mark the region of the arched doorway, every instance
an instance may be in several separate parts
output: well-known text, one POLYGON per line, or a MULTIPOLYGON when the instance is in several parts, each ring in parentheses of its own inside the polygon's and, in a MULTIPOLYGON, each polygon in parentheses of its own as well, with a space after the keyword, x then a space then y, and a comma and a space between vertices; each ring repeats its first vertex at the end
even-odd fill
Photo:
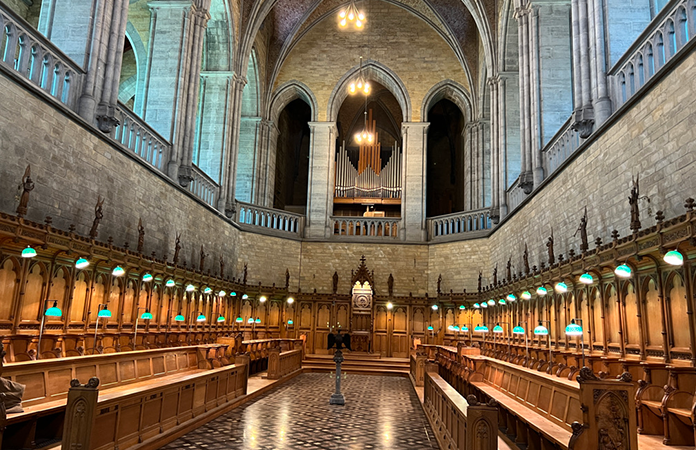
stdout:
POLYGON ((309 163, 310 132, 309 125, 311 118, 311 108, 306 102, 300 99, 296 99, 285 106, 278 117, 278 129, 279 133, 276 153, 274 195, 273 207, 301 214, 305 214, 307 202, 309 163))

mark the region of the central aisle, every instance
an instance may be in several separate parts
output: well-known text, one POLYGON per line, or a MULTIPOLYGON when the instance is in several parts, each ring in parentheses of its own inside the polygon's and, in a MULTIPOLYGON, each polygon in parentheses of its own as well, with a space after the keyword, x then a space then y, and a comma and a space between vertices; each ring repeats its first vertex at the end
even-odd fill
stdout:
POLYGON ((356 450, 369 449, 430 450, 439 448, 408 377, 348 375, 342 382, 346 406, 330 406, 328 402, 336 381, 327 374, 309 373, 298 376, 256 400, 231 411, 162 448, 170 450, 179 449, 204 449, 211 450, 234 449, 335 449, 356 450))

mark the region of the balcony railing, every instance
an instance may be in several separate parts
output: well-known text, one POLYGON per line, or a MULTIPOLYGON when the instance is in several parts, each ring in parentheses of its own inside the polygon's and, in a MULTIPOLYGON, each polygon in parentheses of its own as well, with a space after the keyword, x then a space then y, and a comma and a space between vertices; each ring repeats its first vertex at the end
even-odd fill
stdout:
POLYGON ((4 3, 0 2, 0 64, 13 70, 75 112, 84 76, 84 70, 73 61, 27 22, 12 11, 4 3))
POLYGON ((474 232, 492 229, 492 222, 491 222, 488 209, 480 209, 480 210, 461 212, 435 217, 427 219, 428 236, 429 240, 452 235, 459 235, 474 232))
POLYGON ((507 203, 508 211, 514 210, 527 196, 520 185, 520 178, 518 177, 512 185, 508 188, 506 192, 507 198, 507 203))
POLYGON ((296 235, 302 237, 304 229, 304 216, 286 211, 263 207, 241 202, 237 202, 236 215, 236 222, 241 225, 267 229, 296 235))
POLYGON ((119 102, 118 108, 121 122, 112 132, 112 138, 129 150, 136 154, 143 160, 160 171, 165 173, 165 166, 169 160, 171 149, 171 144, 123 104, 119 102))
POLYGON ((572 118, 569 118, 566 122, 549 142, 542 150, 543 158, 543 167, 546 178, 557 169, 569 156, 573 154, 580 144, 580 137, 578 133, 571 128, 571 124, 572 118))
POLYGON ((219 183, 217 183, 204 172, 194 164, 192 164, 192 173, 193 179, 188 186, 188 190, 206 203, 215 208, 220 189, 219 183))
POLYGON ((612 97, 615 110, 629 99, 651 78, 662 69, 667 62, 690 40, 696 35, 696 7, 693 0, 672 0, 653 20, 624 55, 609 72, 611 81, 612 97))
POLYGON ((396 239, 398 236, 398 228, 402 218, 376 217, 352 217, 348 216, 344 217, 332 216, 331 221, 334 232, 334 237, 349 236, 363 237, 367 238, 396 239))

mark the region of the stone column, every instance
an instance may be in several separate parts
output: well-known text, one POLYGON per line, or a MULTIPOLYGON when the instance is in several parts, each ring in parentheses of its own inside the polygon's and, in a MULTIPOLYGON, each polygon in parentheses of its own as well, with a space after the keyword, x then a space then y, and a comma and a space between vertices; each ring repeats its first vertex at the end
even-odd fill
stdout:
POLYGON ((108 133, 119 123, 116 112, 123 49, 129 2, 128 0, 104 0, 76 2, 64 0, 43 0, 39 20, 39 30, 87 72, 82 86, 82 90, 77 113, 91 123, 96 122, 101 131, 108 133))
POLYGON ((235 185, 237 158, 239 147, 239 139, 242 103, 242 92, 247 82, 246 78, 235 74, 232 79, 232 84, 230 100, 228 104, 228 125, 226 128, 226 140, 228 143, 228 151, 223 160, 223 172, 221 183, 221 193, 218 205, 218 210, 223 211, 228 218, 234 217, 236 211, 235 202, 235 185))
POLYGON ((333 207, 334 173, 337 130, 335 122, 309 122, 310 132, 310 163, 308 185, 309 192, 307 197, 308 201, 306 216, 305 237, 314 238, 329 238, 333 232, 329 218, 332 213, 333 207))
POLYGON ((229 152, 229 136, 231 100, 233 93, 233 73, 228 71, 208 71, 201 73, 200 100, 198 123, 197 141, 194 145, 198 152, 195 160, 198 167, 221 185, 224 169, 224 162, 229 152))
POLYGON ((259 130, 256 151, 256 159, 258 162, 254 170, 254 180, 252 184, 252 203, 259 205, 269 207, 273 206, 275 178, 275 162, 276 156, 277 142, 279 131, 273 122, 264 119, 259 122, 259 130))
POLYGON ((400 236, 402 240, 423 242, 426 238, 426 181, 427 155, 426 151, 428 122, 403 122, 402 127, 402 133, 404 154, 402 172, 402 191, 401 224, 400 236))
POLYGON ((167 168, 167 174, 186 188, 192 179, 192 159, 200 80, 203 40, 209 15, 210 0, 151 0, 148 4, 152 15, 151 38, 147 68, 143 117, 148 124, 172 143, 172 149, 167 168))
POLYGON ((612 113, 613 106, 608 92, 607 69, 607 63, 605 47, 604 8, 602 0, 589 0, 589 7, 592 20, 592 25, 593 33, 590 37, 591 47, 591 60, 596 67, 594 73, 593 83, 596 87, 593 90, 593 106, 595 117, 595 124, 599 127, 612 113))
POLYGON ((595 122, 592 101, 591 85, 590 62, 588 10, 587 0, 572 0, 571 8, 573 40, 573 67, 575 94, 574 98, 575 102, 572 123, 572 128, 579 133, 581 138, 587 138, 592 132, 595 122))
POLYGON ((235 191, 235 199, 243 202, 254 203, 254 196, 256 177, 256 169, 260 163, 259 159, 258 145, 260 140, 261 124, 262 118, 255 116, 243 116, 240 120, 238 144, 238 154, 236 168, 235 191))

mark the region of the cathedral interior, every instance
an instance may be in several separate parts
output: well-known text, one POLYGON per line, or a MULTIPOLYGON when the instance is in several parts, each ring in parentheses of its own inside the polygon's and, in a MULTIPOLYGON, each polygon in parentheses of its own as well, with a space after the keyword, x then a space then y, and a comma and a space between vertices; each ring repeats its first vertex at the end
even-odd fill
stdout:
POLYGON ((298 449, 632 450, 696 448, 696 27, 695 0, 0 0, 0 450, 298 449))

